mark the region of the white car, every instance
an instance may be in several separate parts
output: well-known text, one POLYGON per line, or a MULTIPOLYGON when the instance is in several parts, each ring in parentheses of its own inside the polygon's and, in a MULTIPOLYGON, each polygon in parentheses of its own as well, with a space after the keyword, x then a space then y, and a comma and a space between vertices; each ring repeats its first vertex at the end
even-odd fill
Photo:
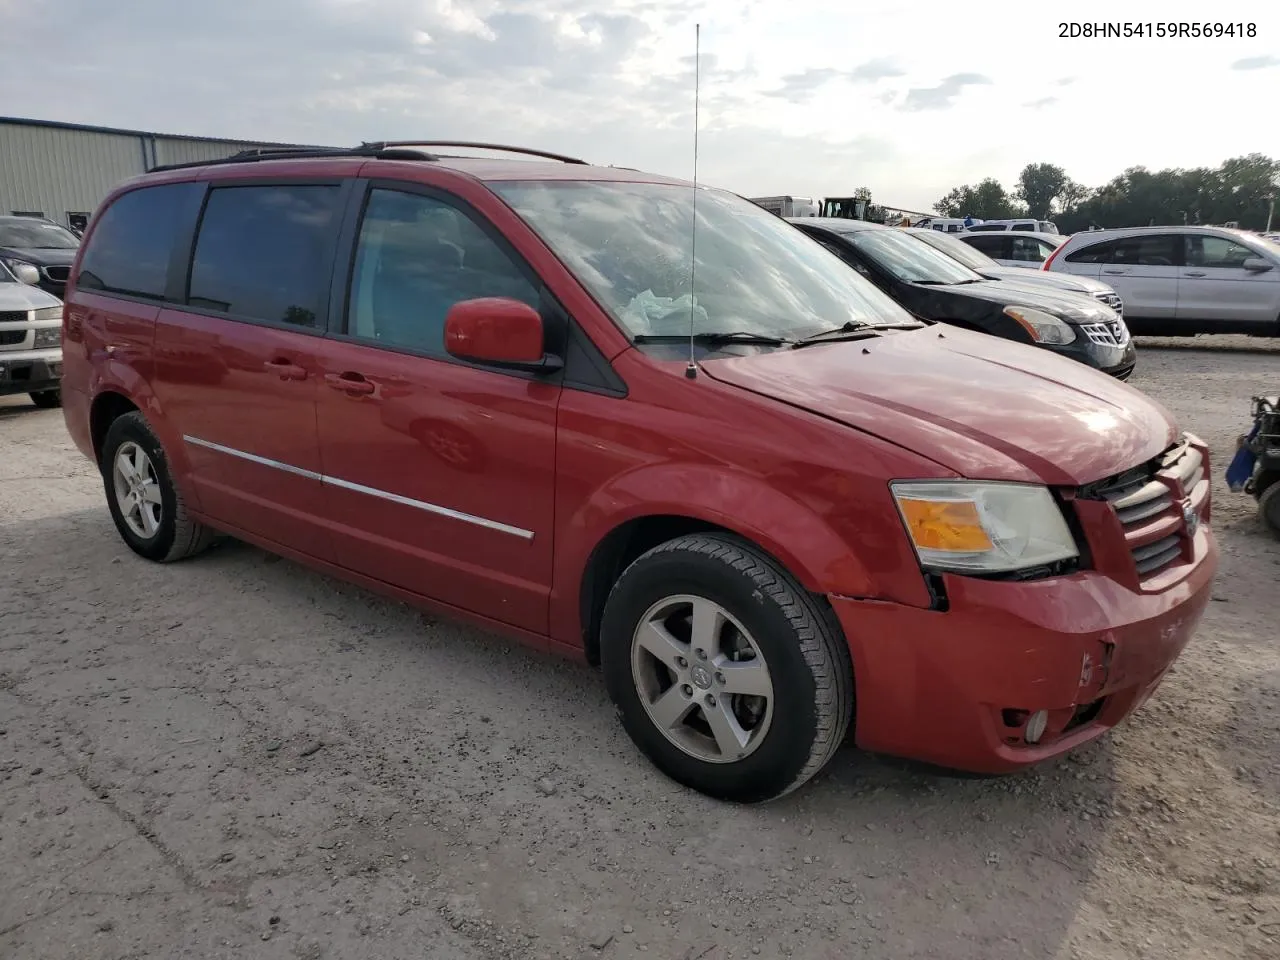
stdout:
POLYGON ((986 233, 980 232, 968 232, 958 235, 959 239, 983 253, 1001 265, 1039 270, 1057 248, 1063 244, 1067 238, 1058 234, 1037 232, 994 231, 986 233))
POLYGON ((59 406, 61 401, 60 386, 62 353, 61 340, 63 304, 57 297, 33 285, 21 281, 0 261, 0 396, 27 393, 38 407, 50 408, 59 406))
POLYGON ((1100 279, 1113 286, 1124 301, 1126 319, 1134 333, 1153 335, 1192 335, 1200 333, 1241 333, 1268 336, 1280 336, 1280 245, 1248 232, 1228 228, 1197 226, 1165 226, 1100 230, 1071 235, 1044 264, 1046 270, 1100 279))
POLYGON ((1056 224, 1051 221, 1027 218, 984 220, 969 227, 968 231, 981 232, 1013 231, 1047 233, 1055 235, 1059 232, 1056 224))

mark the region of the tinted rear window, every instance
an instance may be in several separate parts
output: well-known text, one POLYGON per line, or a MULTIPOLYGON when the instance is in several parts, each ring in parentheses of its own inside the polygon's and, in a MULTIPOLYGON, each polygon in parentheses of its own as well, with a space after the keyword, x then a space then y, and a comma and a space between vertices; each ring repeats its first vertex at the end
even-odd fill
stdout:
POLYGON ((327 299, 340 192, 337 185, 278 185, 217 187, 210 192, 196 240, 190 279, 188 303, 192 306, 219 311, 249 319, 308 327, 317 326, 322 305, 327 299))
POLYGON ((123 194, 102 212, 83 253, 77 284, 82 289, 159 299, 165 296, 169 264, 179 229, 189 218, 204 187, 196 183, 179 183, 145 187, 123 194))

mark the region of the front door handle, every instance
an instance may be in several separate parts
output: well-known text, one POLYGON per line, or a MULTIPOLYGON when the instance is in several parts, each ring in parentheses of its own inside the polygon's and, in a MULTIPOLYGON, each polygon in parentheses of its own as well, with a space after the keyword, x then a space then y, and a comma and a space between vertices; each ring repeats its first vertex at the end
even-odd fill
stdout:
POLYGON ((264 362, 264 369, 279 376, 281 380, 305 380, 308 372, 303 368, 286 359, 279 358, 264 362))
POLYGON ((1202 271, 1187 271, 1182 275, 1188 277, 1202 277, 1206 276, 1206 273, 1202 271))
POLYGON ((1109 275, 1122 275, 1127 271, 1120 269, 1104 269, 1102 272, 1109 275))
POLYGON ((341 374, 326 374, 325 380, 333 388, 354 395, 369 395, 375 391, 375 384, 365 379, 361 374, 354 372, 345 372, 341 374))

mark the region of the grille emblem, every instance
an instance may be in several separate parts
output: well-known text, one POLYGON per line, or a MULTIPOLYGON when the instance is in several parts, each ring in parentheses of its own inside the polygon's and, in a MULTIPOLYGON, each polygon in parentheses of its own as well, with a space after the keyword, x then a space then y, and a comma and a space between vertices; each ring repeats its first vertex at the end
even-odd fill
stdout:
POLYGON ((1200 517, 1189 501, 1184 501, 1182 505, 1182 512, 1188 536, 1194 537, 1198 529, 1200 521, 1200 517))

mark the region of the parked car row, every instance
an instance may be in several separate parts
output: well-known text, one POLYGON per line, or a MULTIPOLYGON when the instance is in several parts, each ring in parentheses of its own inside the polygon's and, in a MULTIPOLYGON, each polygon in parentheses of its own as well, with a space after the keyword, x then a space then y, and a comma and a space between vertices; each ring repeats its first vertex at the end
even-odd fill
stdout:
POLYGON ((1206 446, 1146 395, 1093 368, 1123 369, 1132 345, 1101 346, 1082 333, 1094 310, 1117 314, 1088 292, 982 277, 904 231, 809 222, 810 235, 729 192, 657 176, 565 158, 460 159, 457 144, 400 143, 162 168, 118 186, 99 209, 69 274, 64 325, 63 417, 75 443, 101 470, 105 499, 122 541, 139 556, 162 563, 196 555, 223 532, 372 588, 600 665, 625 730, 662 772, 713 797, 755 802, 791 792, 823 769, 849 733, 862 748, 967 770, 1000 774, 1042 761, 1097 738, 1150 697, 1202 619, 1217 564, 1206 446), (1018 342, 922 317, 941 302, 971 304, 976 318, 1003 317, 1018 342))

